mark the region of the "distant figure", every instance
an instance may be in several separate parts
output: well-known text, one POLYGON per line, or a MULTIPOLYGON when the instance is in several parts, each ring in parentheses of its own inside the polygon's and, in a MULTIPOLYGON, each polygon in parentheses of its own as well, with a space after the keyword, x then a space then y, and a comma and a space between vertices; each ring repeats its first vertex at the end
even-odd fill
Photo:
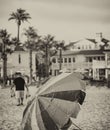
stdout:
POLYGON ((14 83, 11 88, 11 89, 15 86, 16 95, 17 101, 17 106, 23 105, 24 95, 25 86, 28 92, 28 88, 26 84, 24 79, 22 77, 20 72, 16 73, 16 74, 15 78, 13 82, 14 83))

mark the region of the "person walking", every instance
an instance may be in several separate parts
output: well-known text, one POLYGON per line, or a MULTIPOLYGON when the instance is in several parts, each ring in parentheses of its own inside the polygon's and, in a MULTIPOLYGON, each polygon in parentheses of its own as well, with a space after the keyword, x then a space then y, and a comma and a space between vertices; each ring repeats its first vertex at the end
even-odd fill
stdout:
POLYGON ((15 85, 15 90, 16 92, 15 93, 17 101, 17 106, 23 105, 24 95, 25 86, 28 92, 28 88, 26 84, 24 79, 22 77, 21 73, 19 72, 18 71, 15 75, 15 80, 14 78, 13 84, 11 88, 12 89, 15 85))

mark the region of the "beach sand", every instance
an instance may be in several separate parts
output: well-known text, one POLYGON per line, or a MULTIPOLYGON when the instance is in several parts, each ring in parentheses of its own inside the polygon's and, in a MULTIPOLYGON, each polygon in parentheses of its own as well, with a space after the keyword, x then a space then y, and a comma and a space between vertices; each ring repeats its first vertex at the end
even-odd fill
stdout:
MULTIPOLYGON (((110 130, 110 89, 103 87, 87 86, 86 93, 86 97, 84 102, 79 113, 77 118, 76 119, 72 119, 73 122, 83 130, 110 130)), ((19 128, 22 118, 23 111, 29 98, 26 100, 25 98, 25 101, 24 106, 16 106, 16 100, 13 96, 13 98, 10 97, 10 88, 6 88, 4 89, 0 89, 0 130, 19 130, 19 128)), ((29 87, 30 93, 32 96, 37 90, 35 86, 34 85, 33 87, 29 87)), ((68 129, 71 130, 73 129, 73 125, 72 127, 68 129)))

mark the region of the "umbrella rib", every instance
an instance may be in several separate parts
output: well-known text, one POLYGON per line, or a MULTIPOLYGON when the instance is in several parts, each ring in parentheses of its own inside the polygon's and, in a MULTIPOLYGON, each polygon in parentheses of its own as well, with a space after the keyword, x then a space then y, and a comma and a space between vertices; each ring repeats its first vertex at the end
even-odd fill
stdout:
POLYGON ((79 130, 83 130, 81 128, 74 123, 72 121, 72 124, 78 128, 79 130))
MULTIPOLYGON (((50 83, 48 88, 48 85, 46 84, 44 84, 41 88, 45 87, 43 86, 46 85, 46 87, 42 90, 41 90, 39 94, 40 94, 46 90, 52 86, 54 86, 56 82, 56 80, 55 80, 56 78, 58 83, 60 81, 60 77, 63 75, 58 75, 58 77, 57 77, 53 80, 54 81, 50 83)), ((71 75, 66 73, 63 78, 66 78, 70 76, 71 75)))
MULTIPOLYGON (((46 115, 44 116, 48 116, 49 114, 50 118, 47 119, 50 120, 50 124, 51 122, 50 126, 51 128, 51 125, 54 125, 54 130, 58 130, 58 127, 54 121, 54 119, 53 121, 50 115, 47 111, 47 110, 43 108, 43 110, 41 110, 43 105, 42 104, 39 100, 38 103, 39 101, 39 106, 41 111, 41 115, 44 115, 44 111, 46 115)), ((46 118, 42 118, 42 120, 45 121, 43 122, 48 121, 44 119, 46 118)), ((46 124, 45 123, 46 130, 47 130, 46 124)), ((50 128, 48 129, 50 130, 50 128)))
POLYGON ((82 106, 82 104, 85 98, 85 94, 86 95, 84 91, 78 90, 68 90, 70 91, 66 91, 52 92, 47 94, 41 95, 39 96, 51 98, 51 102, 54 98, 65 100, 71 101, 72 102, 77 100, 82 106))
MULTIPOLYGON (((48 106, 48 107, 41 111, 42 112, 46 111, 46 109, 48 109, 51 105, 50 103, 48 106)), ((67 113, 59 107, 58 107, 63 113, 67 115, 67 113)), ((55 104, 52 106, 56 107, 57 104, 55 104)), ((68 116, 69 116, 69 115, 68 114, 68 116)))
MULTIPOLYGON (((76 124, 72 122, 72 124, 78 128, 79 130, 83 130, 81 128, 76 125, 76 124)), ((59 107, 58 107, 60 110, 66 114, 68 114, 64 111, 59 107)), ((69 116, 68 119, 69 120, 71 116, 68 115, 66 116, 69 116)), ((54 106, 55 106, 55 105, 54 104, 54 106)))
POLYGON ((29 103, 28 106, 25 109, 24 113, 23 114, 22 124, 21 125, 23 127, 24 126, 24 128, 23 129, 29 129, 29 130, 32 130, 32 128, 31 125, 30 125, 31 124, 32 111, 34 107, 34 102, 32 104, 29 103), (28 108, 28 114, 27 115, 25 113, 27 111, 27 108, 28 108), (28 121, 25 120, 28 119, 28 121), (30 123, 30 124, 29 123, 30 123))
MULTIPOLYGON (((66 112, 64 111, 59 107, 58 108, 66 115, 67 115, 68 119, 66 122, 68 122, 69 118, 70 120, 70 116, 68 116, 66 112)), ((50 108, 48 107, 52 105, 50 105, 45 109, 40 112, 43 114, 43 112, 47 111, 46 112, 48 111, 46 109, 50 108)), ((51 118, 52 116, 48 113, 51 118)), ((55 107, 57 106, 55 105, 54 105, 55 107)), ((66 124, 65 122, 64 126, 66 124)), ((53 122, 55 123, 54 120, 53 122)), ((57 110, 56 109, 56 111, 57 111, 57 110)))

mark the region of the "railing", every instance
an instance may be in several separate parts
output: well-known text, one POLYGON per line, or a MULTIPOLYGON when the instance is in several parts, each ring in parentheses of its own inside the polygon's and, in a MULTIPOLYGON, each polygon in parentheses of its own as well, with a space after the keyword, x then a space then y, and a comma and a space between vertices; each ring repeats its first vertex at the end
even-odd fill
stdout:
POLYGON ((93 68, 106 68, 106 62, 104 61, 94 61, 93 64, 93 68))
MULTIPOLYGON (((70 63, 62 63, 62 68, 75 69, 83 68, 84 69, 97 68, 106 68, 106 62, 104 61, 94 61, 96 62, 92 61, 94 62, 84 62, 70 63)), ((52 65, 52 69, 59 69, 59 63, 55 63, 53 64, 52 65)))
MULTIPOLYGON (((80 68, 87 69, 92 68, 92 63, 86 62, 79 62, 75 63, 62 63, 62 68, 66 68, 75 69, 80 68)), ((53 64, 52 65, 52 69, 59 69, 59 63, 55 63, 53 64)))

